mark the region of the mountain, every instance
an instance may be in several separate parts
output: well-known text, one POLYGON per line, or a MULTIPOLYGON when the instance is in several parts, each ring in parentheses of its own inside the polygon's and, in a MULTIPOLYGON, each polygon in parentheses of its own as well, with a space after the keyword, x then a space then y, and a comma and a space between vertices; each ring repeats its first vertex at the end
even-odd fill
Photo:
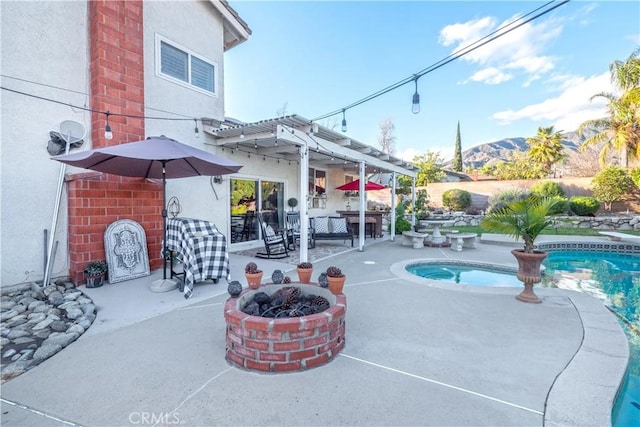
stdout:
MULTIPOLYGON (((507 161, 513 153, 517 151, 524 152, 529 148, 525 137, 516 137, 514 138, 507 138, 493 142, 482 144, 463 151, 462 156, 464 169, 478 169, 487 164, 491 165, 501 161, 507 161)), ((587 129, 582 137, 578 136, 577 131, 562 133, 562 143, 565 147, 565 151, 568 157, 565 165, 570 166, 574 162, 580 161, 580 154, 579 147, 585 139, 597 132, 595 130, 587 129)), ((451 160, 444 163, 444 169, 451 169, 453 161, 451 160)))

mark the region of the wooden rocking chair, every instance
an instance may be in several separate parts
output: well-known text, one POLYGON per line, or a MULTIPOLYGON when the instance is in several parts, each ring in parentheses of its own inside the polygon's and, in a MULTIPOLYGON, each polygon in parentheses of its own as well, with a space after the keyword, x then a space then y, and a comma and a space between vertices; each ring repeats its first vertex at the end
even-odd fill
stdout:
POLYGON ((287 238, 283 231, 276 232, 271 225, 267 224, 263 219, 262 214, 258 213, 257 215, 260 225, 262 233, 262 237, 265 245, 265 252, 258 252, 255 257, 270 259, 279 259, 288 257, 287 238))

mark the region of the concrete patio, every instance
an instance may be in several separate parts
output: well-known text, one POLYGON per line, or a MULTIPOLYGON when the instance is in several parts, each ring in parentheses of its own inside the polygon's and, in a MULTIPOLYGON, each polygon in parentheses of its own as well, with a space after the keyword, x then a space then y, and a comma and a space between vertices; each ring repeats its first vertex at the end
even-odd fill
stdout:
MULTIPOLYGON (((369 241, 363 252, 354 250, 314 263, 314 278, 329 265, 338 265, 347 275, 346 347, 340 355, 327 365, 296 374, 259 374, 230 367, 225 360, 225 324, 222 310, 227 297, 226 282, 196 284, 193 297, 187 301, 177 291, 160 294, 150 293, 147 285, 161 273, 141 279, 85 290, 100 308, 96 321, 78 340, 38 366, 2 386, 2 426, 17 426, 224 425, 475 425, 609 425, 612 406, 628 360, 627 340, 615 319, 596 298, 560 289, 536 288, 544 303, 532 305, 515 300, 515 288, 485 288, 437 283, 406 274, 402 266, 413 259, 457 259, 516 265, 507 240, 503 245, 479 243, 477 248, 454 252, 447 248, 411 248, 386 240, 369 241)), ((232 277, 245 283, 242 270, 249 258, 231 254, 232 277)), ((293 265, 257 259, 267 278, 274 269, 292 270, 293 265)))

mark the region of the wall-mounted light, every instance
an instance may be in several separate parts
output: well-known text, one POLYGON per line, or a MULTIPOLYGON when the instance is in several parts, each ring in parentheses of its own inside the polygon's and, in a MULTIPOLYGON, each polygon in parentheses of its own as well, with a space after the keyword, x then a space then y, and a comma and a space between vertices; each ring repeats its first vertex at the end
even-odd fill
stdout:
POLYGON ((108 111, 104 114, 106 114, 106 123, 104 135, 105 139, 110 140, 113 138, 113 135, 110 124, 109 123, 109 118, 110 112, 108 111))
POLYGON ((342 132, 346 132, 347 130, 347 122, 345 116, 345 111, 343 108, 342 112, 343 116, 342 123, 342 129, 341 127, 342 132))
POLYGON ((413 96, 412 103, 412 114, 416 114, 420 112, 420 96, 418 92, 418 84, 417 86, 419 76, 415 76, 414 78, 415 88, 415 92, 413 96))

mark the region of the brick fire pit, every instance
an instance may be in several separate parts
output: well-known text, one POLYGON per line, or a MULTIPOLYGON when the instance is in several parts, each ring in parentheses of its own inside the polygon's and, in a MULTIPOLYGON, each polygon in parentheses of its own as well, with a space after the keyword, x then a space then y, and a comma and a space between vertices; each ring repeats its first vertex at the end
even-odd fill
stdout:
POLYGON ((243 369, 264 372, 284 372, 301 371, 325 364, 334 359, 345 346, 345 328, 346 298, 344 294, 334 295, 329 290, 316 285, 284 284, 267 284, 256 290, 245 289, 238 298, 228 298, 225 307, 226 337, 226 359, 230 364, 243 369), (258 292, 265 292, 270 295, 282 288, 291 286, 300 288, 302 293, 306 295, 310 294, 324 297, 330 302, 330 308, 320 313, 300 317, 286 318, 271 318, 248 315, 239 310, 258 292))

